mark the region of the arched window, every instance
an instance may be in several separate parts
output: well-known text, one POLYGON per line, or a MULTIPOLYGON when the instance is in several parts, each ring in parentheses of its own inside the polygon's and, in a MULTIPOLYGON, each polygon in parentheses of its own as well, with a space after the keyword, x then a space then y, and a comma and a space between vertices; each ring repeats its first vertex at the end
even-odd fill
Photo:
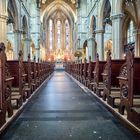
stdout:
POLYGON ((53 36, 52 29, 53 28, 52 25, 53 23, 51 19, 49 21, 49 32, 50 38, 49 39, 50 49, 51 51, 53 47, 52 44, 53 43, 52 40, 53 36))
POLYGON ((60 47, 61 41, 61 23, 59 19, 57 22, 57 47, 60 48, 61 46, 60 47))
POLYGON ((109 24, 105 24, 105 29, 104 38, 104 42, 106 42, 108 40, 112 39, 112 26, 109 24))
POLYGON ((66 31, 66 49, 70 48, 69 47, 69 33, 70 29, 69 28, 69 23, 67 19, 65 23, 66 31))
POLYGON ((134 22, 131 20, 128 27, 127 34, 127 43, 130 43, 135 42, 134 35, 133 36, 134 26, 134 22))

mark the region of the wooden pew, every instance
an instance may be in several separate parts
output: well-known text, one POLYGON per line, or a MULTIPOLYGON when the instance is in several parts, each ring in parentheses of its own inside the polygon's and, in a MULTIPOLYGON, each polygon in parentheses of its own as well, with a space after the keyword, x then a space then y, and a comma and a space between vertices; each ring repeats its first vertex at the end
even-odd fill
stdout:
POLYGON ((103 72, 106 62, 107 61, 99 61, 99 56, 97 53, 96 58, 96 62, 95 67, 93 72, 94 76, 93 90, 97 95, 101 97, 102 96, 101 93, 103 91, 104 87, 103 82, 103 78, 101 74, 103 72))
POLYGON ((102 74, 103 78, 104 89, 103 90, 103 100, 107 100, 105 99, 107 98, 108 105, 109 104, 113 107, 115 107, 115 103, 114 105, 115 99, 118 99, 119 101, 120 97, 120 91, 119 82, 117 78, 115 78, 119 75, 119 71, 121 67, 125 62, 125 60, 111 60, 111 54, 110 49, 107 54, 107 62, 105 66, 104 70, 102 74))
POLYGON ((82 61, 78 60, 77 69, 77 79, 79 82, 80 78, 80 72, 81 62, 82 61))
POLYGON ((39 59, 38 57, 38 62, 36 63, 37 75, 37 84, 40 85, 42 81, 41 76, 41 69, 39 59))
POLYGON ((8 67, 8 69, 12 77, 14 77, 14 79, 12 83, 12 90, 11 88, 12 93, 11 100, 15 101, 14 107, 17 108, 19 108, 26 99, 25 89, 24 88, 27 74, 25 72, 23 65, 23 55, 21 51, 19 53, 19 60, 17 60, 7 61, 8 67))
POLYGON ((39 74, 40 72, 40 78, 42 84, 43 81, 43 71, 42 62, 40 60, 39 66, 40 70, 39 74))
POLYGON ((33 92, 37 87, 36 78, 37 73, 36 68, 36 58, 34 56, 34 60, 35 61, 31 62, 31 67, 32 79, 32 83, 31 84, 33 88, 33 92))
POLYGON ((0 128, 6 121, 6 115, 5 100, 5 60, 6 62, 4 55, 5 45, 2 43, 0 43, 0 84, 1 82, 0 87, 0 128))
POLYGON ((136 126, 140 128, 140 58, 134 58, 134 54, 133 50, 128 50, 126 57, 126 62, 122 67, 120 71, 120 74, 118 78, 119 79, 120 89, 120 95, 121 99, 119 108, 119 112, 123 115, 126 108, 127 116, 128 120, 129 120, 135 124, 136 126))
POLYGON ((78 81, 79 75, 79 61, 77 61, 75 67, 75 77, 78 81))
POLYGON ((0 128, 6 121, 6 115, 7 113, 9 118, 10 117, 13 115, 13 108, 11 102, 11 92, 12 80, 15 78, 11 77, 11 76, 7 68, 6 60, 5 47, 4 43, 0 43, 0 78, 1 76, 0 80, 0 84, 1 82, 0 87, 0 128))
POLYGON ((76 62, 74 62, 73 67, 73 77, 76 78, 76 62))
POLYGON ((80 63, 79 70, 80 68, 79 73, 79 80, 78 78, 79 82, 82 82, 83 73, 84 63, 83 65, 82 60, 80 60, 80 63))
POLYGON ((91 57, 89 57, 89 62, 87 74, 88 72, 88 74, 87 78, 88 76, 87 87, 92 90, 94 83, 94 76, 93 71, 95 67, 95 62, 93 62, 91 61, 91 57))
POLYGON ((87 78, 88 74, 87 72, 88 68, 88 64, 86 58, 84 60, 83 73, 82 78, 82 82, 85 86, 87 81, 88 81, 88 76, 87 78))
POLYGON ((32 79, 31 74, 32 76, 31 70, 31 66, 30 53, 28 56, 28 61, 24 61, 23 63, 25 71, 26 75, 27 74, 26 78, 25 85, 24 89, 27 94, 27 98, 31 96, 29 95, 31 95, 33 91, 31 83, 32 83, 32 79))
POLYGON ((43 80, 41 78, 41 72, 40 67, 41 69, 39 59, 38 57, 38 62, 36 64, 36 73, 37 71, 36 75, 37 79, 36 80, 38 87, 40 85, 43 80))

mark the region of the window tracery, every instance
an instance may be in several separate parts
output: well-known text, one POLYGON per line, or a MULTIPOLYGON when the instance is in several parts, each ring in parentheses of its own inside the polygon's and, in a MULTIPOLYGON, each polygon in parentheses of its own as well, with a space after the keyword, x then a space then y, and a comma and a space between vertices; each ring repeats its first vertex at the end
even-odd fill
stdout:
POLYGON ((129 23, 129 24, 127 32, 127 43, 130 43, 135 42, 134 35, 133 36, 134 26, 134 22, 131 20, 129 23))
POLYGON ((66 31, 66 35, 65 33, 66 39, 66 49, 70 48, 69 47, 69 23, 67 19, 65 23, 66 31))
POLYGON ((52 43, 53 33, 52 29, 53 27, 52 26, 53 22, 50 18, 49 23, 49 32, 50 38, 49 39, 50 49, 51 51, 53 47, 53 43, 52 45, 53 41, 52 43))

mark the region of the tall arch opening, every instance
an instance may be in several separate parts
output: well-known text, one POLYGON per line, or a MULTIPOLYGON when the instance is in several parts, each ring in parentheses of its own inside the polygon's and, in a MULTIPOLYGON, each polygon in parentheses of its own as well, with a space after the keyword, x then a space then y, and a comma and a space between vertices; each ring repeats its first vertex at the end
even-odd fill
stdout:
POLYGON ((41 19, 43 23, 44 33, 46 35, 45 39, 46 37, 45 43, 46 41, 46 55, 49 60, 52 58, 57 62, 63 62, 68 60, 72 57, 72 53, 73 41, 72 42, 73 36, 73 31, 75 20, 75 16, 73 11, 68 4, 63 1, 55 1, 51 3, 50 3, 45 9, 42 14, 42 18, 41 19))

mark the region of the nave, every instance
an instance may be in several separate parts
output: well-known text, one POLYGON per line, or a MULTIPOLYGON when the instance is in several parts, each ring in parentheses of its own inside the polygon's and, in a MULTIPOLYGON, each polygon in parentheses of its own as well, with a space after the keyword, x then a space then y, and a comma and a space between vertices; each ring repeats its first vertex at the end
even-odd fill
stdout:
POLYGON ((132 133, 121 125, 105 107, 101 104, 89 93, 84 92, 65 72, 61 71, 55 71, 54 74, 47 84, 43 86, 39 93, 35 95, 31 101, 26 107, 22 114, 18 118, 8 129, 4 136, 0 138, 0 140, 59 140, 99 140, 97 139, 106 140, 136 140, 132 133))

